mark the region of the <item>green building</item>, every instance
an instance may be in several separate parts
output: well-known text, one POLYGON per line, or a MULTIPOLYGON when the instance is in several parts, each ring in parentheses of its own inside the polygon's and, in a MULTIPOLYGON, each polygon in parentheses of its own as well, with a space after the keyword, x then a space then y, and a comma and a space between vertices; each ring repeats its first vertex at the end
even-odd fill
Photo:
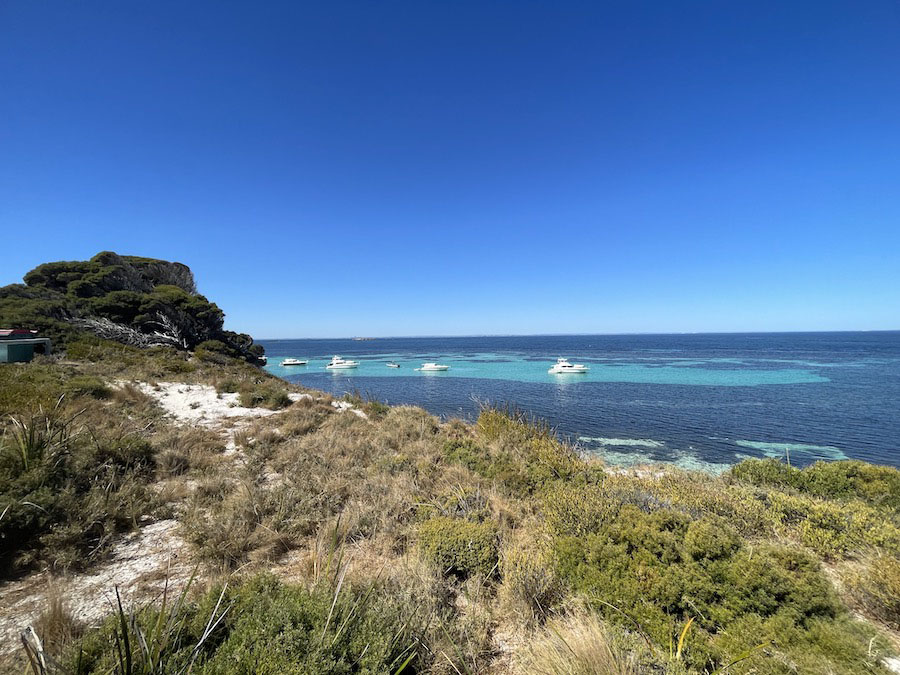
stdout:
POLYGON ((0 329, 0 363, 30 362, 36 354, 50 354, 51 348, 51 342, 49 338, 37 337, 37 332, 24 329, 0 329))

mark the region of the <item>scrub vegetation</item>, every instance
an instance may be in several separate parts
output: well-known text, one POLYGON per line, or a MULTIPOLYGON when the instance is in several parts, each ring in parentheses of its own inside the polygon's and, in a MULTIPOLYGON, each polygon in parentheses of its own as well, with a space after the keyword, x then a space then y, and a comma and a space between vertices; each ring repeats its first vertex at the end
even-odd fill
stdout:
POLYGON ((136 346, 169 346, 184 350, 195 349, 198 357, 215 361, 227 356, 256 361, 263 351, 250 336, 223 330, 224 314, 220 308, 198 293, 191 270, 183 264, 133 256, 121 256, 112 252, 102 252, 87 261, 62 261, 42 264, 24 275, 23 283, 0 287, 0 327, 27 327, 51 338, 58 347, 64 347, 86 335, 92 335, 136 346))
POLYGON ((511 409, 485 408, 474 423, 437 419, 417 407, 391 407, 356 396, 339 402, 320 392, 301 391, 214 346, 139 348, 79 334, 63 356, 0 366, 0 560, 5 584, 41 572, 71 578, 103 565, 122 538, 162 519, 170 519, 195 572, 186 587, 114 603, 106 620, 85 625, 61 597, 48 595, 28 647, 0 657, 3 668, 40 673, 316 673, 761 674, 888 674, 885 659, 896 654, 900 638, 900 471, 851 460, 795 468, 773 460, 748 460, 721 477, 658 467, 613 471, 558 439, 552 430, 511 409), (260 416, 216 425, 182 424, 166 414, 152 387, 163 382, 206 385, 211 397, 235 396, 260 416))
POLYGON ((179 351, 129 350, 98 341, 80 359, 0 367, 4 409, 0 479, 4 575, 11 578, 46 567, 58 574, 76 574, 99 563, 119 537, 154 519, 175 516, 197 564, 197 577, 183 598, 125 606, 102 625, 83 627, 47 601, 44 655, 63 672, 317 673, 348 672, 696 673, 887 673, 882 661, 897 645, 900 524, 897 507, 899 471, 851 461, 792 468, 772 460, 748 460, 721 477, 670 470, 608 471, 514 411, 486 408, 475 423, 443 422, 414 407, 373 407, 366 417, 339 411, 324 394, 290 402, 285 384, 233 359, 215 366, 179 351), (248 404, 279 409, 235 434, 236 453, 228 458, 216 431, 178 425, 130 381, 153 381, 160 376, 238 393, 248 404), (110 365, 111 352, 127 358, 110 365))

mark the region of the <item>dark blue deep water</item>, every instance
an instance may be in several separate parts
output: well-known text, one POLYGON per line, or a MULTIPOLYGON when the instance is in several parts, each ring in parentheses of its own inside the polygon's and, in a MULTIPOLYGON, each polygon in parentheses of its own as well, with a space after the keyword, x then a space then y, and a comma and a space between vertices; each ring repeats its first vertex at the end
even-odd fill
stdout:
POLYGON ((480 401, 512 404, 549 422, 585 449, 621 465, 665 460, 687 467, 717 471, 745 457, 789 457, 798 465, 821 459, 857 458, 900 467, 900 332, 851 333, 480 337, 452 338, 395 338, 370 340, 264 340, 270 371, 291 381, 337 394, 356 392, 393 404, 417 404, 438 415, 473 418, 480 401), (549 376, 547 369, 559 355, 590 366, 588 375, 549 376), (327 372, 323 367, 333 353, 362 362, 357 370, 327 372), (447 373, 422 373, 415 370, 424 360, 451 364, 447 373), (288 367, 279 365, 286 356, 311 360, 308 366, 288 367), (386 361, 400 362, 400 369, 387 368, 386 361))

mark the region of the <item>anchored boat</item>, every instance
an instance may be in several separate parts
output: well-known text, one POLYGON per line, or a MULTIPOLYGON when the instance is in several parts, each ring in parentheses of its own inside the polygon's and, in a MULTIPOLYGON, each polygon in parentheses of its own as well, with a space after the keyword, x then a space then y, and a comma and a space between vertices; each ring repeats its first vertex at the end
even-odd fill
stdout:
POLYGON ((332 359, 330 363, 326 365, 326 369, 348 369, 355 368, 359 365, 358 361, 347 360, 335 355, 332 359))
POLYGON ((588 372, 589 367, 582 364, 573 364, 564 358, 558 358, 556 363, 548 371, 549 374, 583 374, 588 372))

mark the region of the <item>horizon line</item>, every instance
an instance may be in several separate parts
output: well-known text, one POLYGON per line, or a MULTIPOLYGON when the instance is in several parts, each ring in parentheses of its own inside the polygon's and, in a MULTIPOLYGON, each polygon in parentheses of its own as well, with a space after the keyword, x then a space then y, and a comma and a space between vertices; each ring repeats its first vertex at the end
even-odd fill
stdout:
POLYGON ((579 333, 506 333, 442 335, 438 334, 404 335, 360 336, 288 337, 277 337, 253 338, 258 341, 299 340, 346 340, 365 341, 387 339, 414 339, 459 338, 512 337, 560 337, 651 336, 719 335, 773 335, 796 334, 866 333, 900 333, 900 327, 889 329, 859 329, 825 330, 738 331, 713 331, 645 332, 622 332, 600 333, 591 332, 579 333))

